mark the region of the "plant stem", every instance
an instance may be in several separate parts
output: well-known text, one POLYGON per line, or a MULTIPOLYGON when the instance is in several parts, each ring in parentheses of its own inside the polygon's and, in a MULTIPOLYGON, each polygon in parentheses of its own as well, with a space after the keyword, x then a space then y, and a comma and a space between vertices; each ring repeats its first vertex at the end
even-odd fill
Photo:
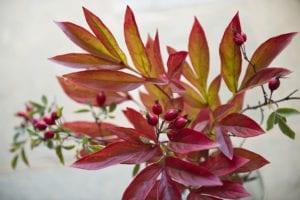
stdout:
POLYGON ((248 110, 254 110, 260 108, 261 108, 270 104, 270 103, 275 104, 279 103, 280 102, 292 100, 300 100, 300 97, 295 96, 297 97, 292 96, 299 90, 294 90, 294 91, 290 93, 290 94, 285 97, 278 100, 273 100, 269 102, 268 101, 263 103, 260 103, 254 106, 249 106, 249 105, 240 112, 242 113, 248 110))

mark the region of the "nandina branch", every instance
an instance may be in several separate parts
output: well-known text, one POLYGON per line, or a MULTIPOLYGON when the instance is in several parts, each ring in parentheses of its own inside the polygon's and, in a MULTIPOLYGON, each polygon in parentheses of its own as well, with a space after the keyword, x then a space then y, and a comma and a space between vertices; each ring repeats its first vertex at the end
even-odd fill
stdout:
POLYGON ((294 91, 290 93, 290 94, 283 98, 276 100, 272 100, 262 103, 260 103, 254 106, 249 106, 249 105, 240 112, 243 113, 248 110, 254 110, 260 108, 261 108, 270 104, 276 104, 284 101, 295 100, 300 100, 300 97, 296 96, 292 96, 299 90, 294 90, 294 91))

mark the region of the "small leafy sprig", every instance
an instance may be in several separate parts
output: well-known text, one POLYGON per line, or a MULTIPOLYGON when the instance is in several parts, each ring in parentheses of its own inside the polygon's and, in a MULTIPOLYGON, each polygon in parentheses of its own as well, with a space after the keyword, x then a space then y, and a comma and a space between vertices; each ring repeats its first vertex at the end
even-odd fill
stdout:
POLYGON ((75 111, 75 113, 90 112, 95 121, 90 123, 97 125, 94 129, 90 126, 90 132, 86 132, 92 136, 85 135, 85 131, 81 133, 78 127, 85 125, 78 121, 65 123, 63 119, 63 107, 58 107, 55 102, 49 103, 47 98, 44 94, 41 98, 41 102, 33 101, 29 101, 25 104, 27 109, 16 112, 16 116, 21 119, 20 125, 15 127, 16 134, 13 137, 13 141, 10 148, 10 152, 15 154, 11 162, 12 169, 16 169, 17 164, 20 157, 25 165, 29 166, 29 161, 26 154, 27 144, 29 145, 29 149, 32 150, 42 145, 51 150, 54 150, 61 164, 65 164, 63 153, 63 149, 68 151, 77 147, 76 154, 77 159, 90 153, 93 153, 103 148, 103 141, 96 137, 97 132, 103 119, 109 118, 113 117, 112 113, 116 108, 116 104, 112 103, 109 107, 103 105, 106 100, 104 94, 100 92, 96 98, 96 102, 100 105, 97 107, 100 111, 96 112, 94 107, 89 105, 89 109, 86 108, 75 111), (100 95, 103 95, 104 99, 100 99, 100 95))

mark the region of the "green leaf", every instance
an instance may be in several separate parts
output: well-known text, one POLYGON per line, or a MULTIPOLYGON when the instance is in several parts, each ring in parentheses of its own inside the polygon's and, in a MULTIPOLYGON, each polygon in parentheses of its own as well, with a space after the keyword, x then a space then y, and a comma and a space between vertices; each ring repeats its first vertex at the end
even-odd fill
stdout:
POLYGON ((27 158, 26 153, 23 147, 21 150, 21 157, 23 162, 28 166, 29 166, 29 163, 27 158))
POLYGON ((36 132, 30 129, 27 129, 27 134, 28 132, 29 136, 34 137, 39 136, 36 132))
POLYGON ((79 109, 74 111, 74 113, 83 113, 90 112, 90 109, 88 109, 82 108, 84 109, 79 109))
POLYGON ((67 150, 71 150, 76 147, 75 146, 75 145, 70 145, 66 146, 63 146, 63 149, 67 150))
POLYGON ((58 118, 62 116, 63 107, 61 107, 56 111, 57 115, 58 118))
POLYGON ((275 111, 280 115, 287 117, 293 115, 295 115, 300 114, 300 112, 298 110, 291 108, 280 108, 275 111))
POLYGON ((286 121, 284 121, 280 116, 278 119, 278 123, 279 127, 283 134, 287 135, 289 138, 294 139, 295 139, 295 132, 287 125, 286 121))
POLYGON ((56 149, 56 154, 58 157, 62 165, 63 164, 64 166, 64 158, 62 152, 62 147, 61 146, 57 146, 56 149))
POLYGON ((11 162, 11 166, 14 170, 16 168, 19 156, 20 155, 15 155, 12 160, 11 162))
POLYGON ((276 123, 276 112, 272 112, 269 116, 267 120, 267 125, 266 130, 268 131, 272 129, 276 123))
POLYGON ((31 140, 31 149, 35 148, 36 147, 40 144, 41 144, 42 140, 41 139, 37 139, 35 140, 31 140))
POLYGON ((136 164, 133 169, 132 174, 133 177, 136 176, 137 172, 138 173, 140 169, 140 164, 136 164))
POLYGON ((29 101, 29 104, 36 108, 38 110, 44 110, 45 108, 45 106, 41 105, 41 104, 34 101, 29 101))
POLYGON ((44 106, 46 106, 48 104, 48 100, 46 96, 44 95, 42 95, 41 100, 44 106))
POLYGON ((111 103, 109 107, 109 111, 110 113, 114 111, 115 111, 115 110, 117 106, 117 104, 115 103, 111 103))
POLYGON ((51 140, 47 140, 47 146, 49 149, 53 149, 54 145, 53 146, 53 141, 51 140))

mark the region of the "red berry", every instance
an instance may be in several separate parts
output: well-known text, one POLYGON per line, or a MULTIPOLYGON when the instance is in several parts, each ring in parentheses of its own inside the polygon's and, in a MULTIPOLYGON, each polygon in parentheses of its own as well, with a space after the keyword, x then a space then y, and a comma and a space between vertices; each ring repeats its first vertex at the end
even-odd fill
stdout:
POLYGON ((159 115, 162 113, 162 108, 161 104, 157 101, 154 102, 156 103, 152 106, 152 110, 154 114, 159 115))
POLYGON ((178 115, 179 111, 176 109, 171 109, 167 110, 167 111, 164 116, 164 119, 167 121, 171 121, 175 119, 178 115))
POLYGON ((43 121, 48 125, 54 125, 55 123, 55 118, 53 118, 51 114, 49 115, 50 114, 46 115, 43 117, 43 121))
POLYGON ((25 120, 29 120, 29 118, 28 114, 22 111, 18 111, 16 114, 16 115, 25 119, 25 120))
POLYGON ((33 110, 34 109, 32 105, 28 104, 26 104, 26 111, 29 112, 33 110))
POLYGON ((47 130, 44 134, 44 138, 47 139, 52 139, 54 137, 55 133, 54 131, 50 130, 48 132, 47 130))
POLYGON ((187 123, 188 120, 186 118, 182 117, 179 117, 175 119, 174 123, 174 127, 178 129, 184 128, 187 123))
POLYGON ((51 118, 54 120, 58 119, 59 117, 57 113, 57 111, 53 111, 51 114, 51 118))
POLYGON ((42 130, 41 131, 46 129, 47 128, 47 124, 45 122, 41 121, 37 121, 34 125, 38 130, 42 130))
POLYGON ((103 106, 106 100, 106 97, 104 93, 103 92, 99 92, 96 98, 96 99, 98 106, 101 106, 99 107, 103 106))
POLYGON ((275 90, 279 88, 280 84, 280 82, 279 77, 273 77, 273 78, 269 80, 268 85, 269 89, 273 92, 275 90))
POLYGON ((157 125, 158 121, 158 117, 155 115, 146 114, 148 115, 146 116, 148 124, 152 125, 153 126, 157 125))
POLYGON ((233 39, 235 43, 239 46, 243 44, 247 39, 247 37, 245 33, 235 33, 233 39))

